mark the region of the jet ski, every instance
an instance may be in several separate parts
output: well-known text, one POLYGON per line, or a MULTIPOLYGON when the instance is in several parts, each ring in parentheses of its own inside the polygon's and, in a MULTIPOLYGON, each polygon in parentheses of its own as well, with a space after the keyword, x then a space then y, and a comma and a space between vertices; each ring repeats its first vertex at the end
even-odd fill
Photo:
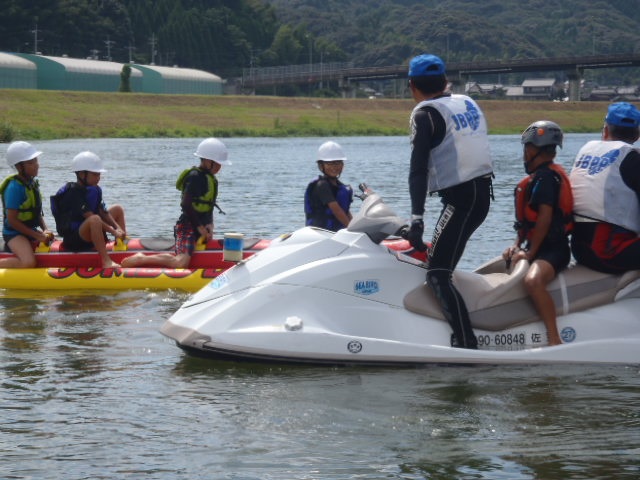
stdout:
POLYGON ((563 345, 548 346, 544 324, 538 317, 522 283, 529 265, 524 259, 508 269, 501 257, 491 260, 472 271, 454 271, 454 282, 465 299, 479 344, 478 350, 456 348, 451 345, 451 331, 432 292, 425 282, 426 263, 386 247, 382 240, 398 234, 407 223, 393 212, 376 193, 368 192, 360 210, 348 227, 335 233, 307 226, 273 241, 268 247, 224 272, 188 299, 161 327, 161 332, 190 354, 237 360, 260 362, 348 365, 501 364, 564 364, 575 363, 640 364, 640 270, 618 275, 603 274, 573 264, 548 285, 558 312, 557 322, 563 345))

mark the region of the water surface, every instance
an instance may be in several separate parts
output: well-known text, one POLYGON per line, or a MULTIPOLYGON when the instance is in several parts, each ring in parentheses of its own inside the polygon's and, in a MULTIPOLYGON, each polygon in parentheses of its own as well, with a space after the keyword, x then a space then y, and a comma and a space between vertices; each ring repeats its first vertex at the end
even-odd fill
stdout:
MULTIPOLYGON (((186 298, 184 292, 69 292, 46 294, 0 290, 0 478, 98 479, 103 478, 187 479, 601 479, 640 478, 640 392, 637 366, 469 367, 433 366, 415 369, 299 367, 227 363, 188 357, 157 331, 186 298)), ((122 203, 127 211, 129 233, 142 236, 170 236, 178 213, 179 192, 173 187, 178 173, 195 162, 193 139, 40 141, 42 191, 47 197, 72 176, 69 167, 73 155, 88 148, 102 156, 109 171, 101 178, 107 204, 122 203)), ((315 175, 315 153, 325 138, 295 139, 226 139, 233 165, 221 171, 219 203, 227 215, 216 215, 216 229, 272 238, 303 225, 303 189, 315 175)), ((348 157, 343 179, 355 186, 365 180, 402 216, 410 216, 407 182, 409 148, 406 137, 338 138, 348 157)), ((513 240, 512 190, 523 174, 519 136, 491 136, 491 146, 496 164, 495 199, 488 219, 472 239, 460 266, 469 269, 498 254, 513 240)), ((580 145, 595 136, 574 135, 567 138, 559 159, 567 168, 580 145)), ((438 198, 428 199, 426 229, 429 233, 439 211, 438 198)))

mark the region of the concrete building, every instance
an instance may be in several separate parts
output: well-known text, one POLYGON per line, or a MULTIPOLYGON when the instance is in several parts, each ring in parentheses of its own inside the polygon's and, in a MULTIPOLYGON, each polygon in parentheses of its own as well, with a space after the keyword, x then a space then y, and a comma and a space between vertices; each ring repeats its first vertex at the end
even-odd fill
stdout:
POLYGON ((520 86, 509 86, 506 90, 506 99, 515 100, 552 100, 564 97, 564 90, 561 83, 552 78, 547 78, 543 79, 525 79, 520 86))
POLYGON ((522 83, 523 91, 523 95, 531 99, 555 99, 562 90, 562 86, 553 78, 544 78, 542 79, 527 79, 522 83))

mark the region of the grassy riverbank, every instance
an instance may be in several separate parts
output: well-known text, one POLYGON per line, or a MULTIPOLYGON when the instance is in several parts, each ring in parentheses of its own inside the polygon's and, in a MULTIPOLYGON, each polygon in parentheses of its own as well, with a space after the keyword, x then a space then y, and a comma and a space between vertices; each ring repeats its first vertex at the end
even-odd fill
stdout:
MULTIPOLYGON (((228 96, 164 95, 22 90, 0 89, 0 140, 22 139, 97 138, 115 137, 138 138, 174 137, 323 136, 402 135, 408 134, 408 115, 414 104, 413 100, 370 99, 340 99, 228 96)), ((507 101, 479 101, 488 119, 490 130, 493 134, 518 133, 535 120, 548 119, 558 122, 566 132, 595 132, 600 130, 607 105, 603 102, 574 102, 570 103, 507 101)))

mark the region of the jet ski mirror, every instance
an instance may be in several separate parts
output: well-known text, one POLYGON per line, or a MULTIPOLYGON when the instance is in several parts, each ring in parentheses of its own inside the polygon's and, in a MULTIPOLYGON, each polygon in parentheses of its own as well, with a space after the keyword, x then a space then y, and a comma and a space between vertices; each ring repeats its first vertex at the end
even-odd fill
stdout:
POLYGON ((374 193, 367 185, 367 184, 363 182, 358 185, 358 187, 362 193, 360 194, 354 194, 356 197, 363 201, 366 199, 369 194, 374 193))
POLYGON ((372 241, 377 244, 381 243, 387 237, 395 234, 404 226, 406 222, 395 214, 395 212, 387 206, 379 195, 369 188, 366 184, 363 183, 358 186, 363 193, 359 197, 364 201, 359 211, 352 219, 349 223, 347 230, 354 232, 366 233, 372 241))

